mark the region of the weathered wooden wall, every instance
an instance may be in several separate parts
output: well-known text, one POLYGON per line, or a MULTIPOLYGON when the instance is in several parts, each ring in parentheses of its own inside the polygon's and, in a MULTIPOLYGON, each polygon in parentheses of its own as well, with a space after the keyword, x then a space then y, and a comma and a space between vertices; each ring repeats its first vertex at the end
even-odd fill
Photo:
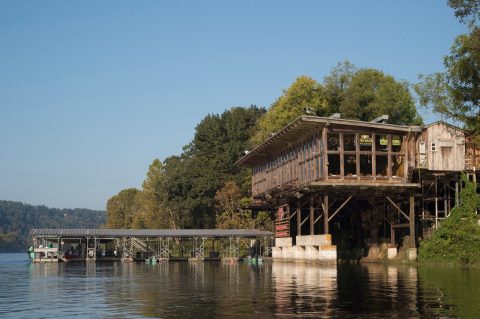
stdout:
POLYGON ((465 164, 465 133, 461 130, 455 127, 442 122, 437 122, 426 127, 417 143, 419 158, 418 167, 425 168, 434 171, 462 171, 466 169, 465 164))

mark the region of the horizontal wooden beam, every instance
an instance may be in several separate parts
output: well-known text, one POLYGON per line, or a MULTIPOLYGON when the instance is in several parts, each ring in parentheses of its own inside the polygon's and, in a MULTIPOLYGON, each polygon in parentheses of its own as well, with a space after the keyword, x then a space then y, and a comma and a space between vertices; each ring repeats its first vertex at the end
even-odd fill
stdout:
POLYGON ((391 227, 396 228, 407 228, 411 225, 408 223, 402 223, 400 224, 392 224, 391 227))

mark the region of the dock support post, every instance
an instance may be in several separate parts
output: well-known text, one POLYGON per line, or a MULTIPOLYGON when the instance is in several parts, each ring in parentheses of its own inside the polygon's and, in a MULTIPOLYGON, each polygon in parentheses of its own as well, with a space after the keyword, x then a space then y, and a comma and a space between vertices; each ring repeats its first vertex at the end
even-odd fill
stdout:
POLYGON ((409 220, 411 244, 411 248, 415 248, 416 247, 415 234, 415 203, 413 194, 410 194, 409 201, 410 210, 409 211, 409 220))
POLYGON ((301 221, 302 223, 301 216, 301 212, 300 201, 297 200, 297 209, 296 207, 297 213, 297 217, 296 215, 297 221, 297 236, 301 236, 301 221))
POLYGON ((314 235, 314 212, 315 214, 313 203, 313 195, 311 195, 310 200, 310 235, 314 235))
POLYGON ((323 207, 324 211, 324 234, 329 234, 329 202, 328 195, 324 195, 323 207))

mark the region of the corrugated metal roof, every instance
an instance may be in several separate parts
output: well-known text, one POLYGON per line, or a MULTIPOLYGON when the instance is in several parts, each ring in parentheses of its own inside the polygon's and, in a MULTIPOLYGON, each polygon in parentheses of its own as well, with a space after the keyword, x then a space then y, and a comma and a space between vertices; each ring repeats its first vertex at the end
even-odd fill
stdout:
POLYGON ((170 237, 174 238, 197 237, 207 237, 211 238, 230 237, 248 237, 252 238, 257 237, 273 236, 273 233, 254 229, 32 229, 30 233, 31 236, 44 237, 52 236, 53 237, 88 237, 92 236, 99 237, 106 237, 110 238, 115 237, 170 237))

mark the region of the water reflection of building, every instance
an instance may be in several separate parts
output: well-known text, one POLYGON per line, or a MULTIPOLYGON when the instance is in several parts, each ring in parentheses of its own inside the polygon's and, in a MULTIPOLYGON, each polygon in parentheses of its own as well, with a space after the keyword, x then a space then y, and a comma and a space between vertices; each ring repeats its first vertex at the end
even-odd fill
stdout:
POLYGON ((275 291, 274 301, 276 313, 285 314, 294 314, 298 317, 347 318, 427 318, 446 313, 442 309, 448 305, 434 292, 422 288, 418 278, 417 267, 402 265, 389 266, 376 264, 326 266, 300 263, 273 263, 272 268, 273 284, 275 291), (432 295, 436 298, 432 301, 432 295))
POLYGON ((275 290, 275 305, 277 313, 297 313, 306 314, 317 313, 328 318, 332 311, 332 301, 336 298, 337 282, 337 269, 336 265, 322 266, 312 264, 294 263, 282 263, 274 262, 272 265, 272 274, 275 290))

